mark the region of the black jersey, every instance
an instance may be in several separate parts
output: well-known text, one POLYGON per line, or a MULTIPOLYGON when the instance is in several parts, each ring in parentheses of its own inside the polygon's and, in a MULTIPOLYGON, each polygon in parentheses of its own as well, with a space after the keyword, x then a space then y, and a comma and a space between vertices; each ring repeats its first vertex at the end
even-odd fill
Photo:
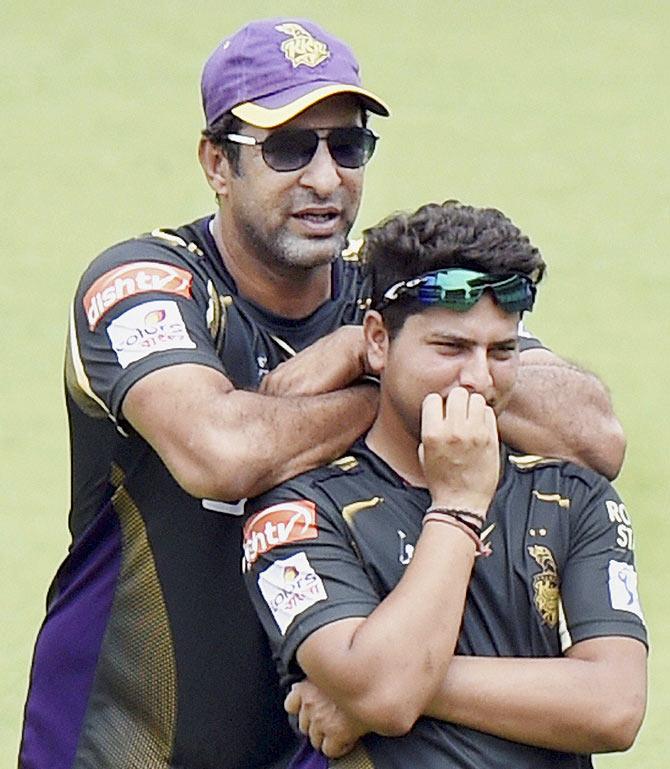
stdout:
POLYGON ((255 389, 264 374, 291 354, 341 325, 361 320, 359 271, 354 259, 342 258, 333 263, 332 297, 307 318, 296 321, 272 315, 238 295, 209 231, 207 218, 173 231, 159 231, 116 245, 99 256, 84 274, 73 303, 66 363, 66 390, 72 457, 71 547, 50 588, 47 615, 36 643, 19 764, 25 769, 168 769, 254 769, 283 766, 296 741, 285 722, 281 696, 265 638, 240 578, 241 506, 193 498, 179 487, 151 447, 125 423, 120 408, 131 385, 158 368, 193 362, 222 371, 239 388, 255 389))
MULTIPOLYGON (((487 517, 493 554, 476 561, 468 592, 456 654, 509 657, 558 657, 572 644, 590 638, 615 635, 647 640, 637 593, 631 521, 623 504, 605 477, 561 460, 514 456, 504 449, 504 473, 487 517)), ((246 582, 269 639, 285 686, 302 677, 295 654, 306 637, 320 627, 343 618, 368 616, 400 579, 412 555, 430 499, 428 490, 409 486, 361 440, 346 457, 329 466, 307 473, 248 503, 250 515, 244 529, 246 582)), ((421 717, 408 735, 394 739, 366 735, 354 754, 341 762, 319 759, 307 746, 300 767, 366 767, 380 769, 578 769, 591 766, 591 758, 518 744, 449 723, 421 717)))

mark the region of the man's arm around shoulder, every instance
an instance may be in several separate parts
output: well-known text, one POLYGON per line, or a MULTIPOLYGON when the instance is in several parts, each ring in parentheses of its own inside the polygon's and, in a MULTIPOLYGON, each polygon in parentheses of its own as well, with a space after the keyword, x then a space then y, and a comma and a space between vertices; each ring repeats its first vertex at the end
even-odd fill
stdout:
POLYGON ((377 393, 374 385, 361 385, 322 395, 280 398, 237 390, 223 374, 206 366, 185 363, 155 370, 131 386, 125 397, 122 408, 125 419, 153 447, 178 483, 193 496, 231 501, 258 494, 288 478, 333 459, 349 447, 371 424, 377 405, 377 393))
POLYGON ((626 443, 623 430, 613 410, 607 389, 595 375, 568 363, 545 349, 533 348, 522 352, 519 370, 511 401, 499 418, 500 435, 507 444, 526 453, 559 457, 593 469, 612 480, 620 471, 623 461, 626 443))

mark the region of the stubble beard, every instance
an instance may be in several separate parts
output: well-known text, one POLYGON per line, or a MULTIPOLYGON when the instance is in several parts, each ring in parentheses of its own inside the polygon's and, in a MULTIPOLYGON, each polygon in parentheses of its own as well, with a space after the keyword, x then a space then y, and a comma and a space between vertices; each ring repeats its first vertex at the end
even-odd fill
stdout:
POLYGON ((333 262, 347 246, 348 234, 352 225, 347 226, 345 231, 326 238, 311 238, 301 237, 290 232, 288 225, 284 225, 277 233, 264 233, 251 222, 246 222, 244 230, 247 241, 264 264, 271 268, 279 269, 283 271, 310 270, 333 262))

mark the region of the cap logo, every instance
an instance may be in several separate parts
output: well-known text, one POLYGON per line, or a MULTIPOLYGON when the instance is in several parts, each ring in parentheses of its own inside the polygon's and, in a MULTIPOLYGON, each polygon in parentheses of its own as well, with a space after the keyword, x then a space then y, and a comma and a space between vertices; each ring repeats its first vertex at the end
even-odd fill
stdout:
POLYGON ((313 68, 320 64, 330 56, 330 52, 326 44, 316 39, 302 26, 294 22, 289 22, 275 26, 276 30, 291 37, 280 45, 286 59, 290 61, 294 69, 301 65, 313 68))

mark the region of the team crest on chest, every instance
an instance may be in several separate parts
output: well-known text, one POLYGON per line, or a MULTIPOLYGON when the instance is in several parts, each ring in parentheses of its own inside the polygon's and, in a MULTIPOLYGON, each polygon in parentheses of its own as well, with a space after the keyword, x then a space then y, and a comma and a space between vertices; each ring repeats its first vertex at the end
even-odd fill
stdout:
POLYGON ((316 67, 330 56, 330 52, 326 44, 316 39, 302 26, 294 22, 289 22, 275 26, 276 30, 289 36, 289 39, 282 42, 281 49, 284 55, 294 68, 303 65, 312 68, 316 67))
POLYGON ((533 584, 535 605, 545 624, 552 628, 556 627, 559 617, 559 590, 560 580, 554 556, 546 546, 540 545, 528 546, 528 552, 541 568, 541 572, 533 576, 532 583, 533 584))

